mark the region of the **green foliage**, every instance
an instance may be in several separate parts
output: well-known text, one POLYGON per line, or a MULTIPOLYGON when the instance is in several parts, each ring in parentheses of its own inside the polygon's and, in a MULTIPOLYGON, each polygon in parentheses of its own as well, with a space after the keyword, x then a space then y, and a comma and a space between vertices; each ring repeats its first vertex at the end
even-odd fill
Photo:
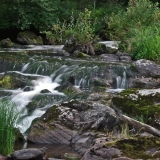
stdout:
POLYGON ((13 152, 13 150, 15 139, 15 127, 14 129, 18 116, 18 112, 17 112, 15 104, 12 102, 10 100, 1 98, 0 101, 0 153, 4 155, 7 155, 13 152))
POLYGON ((134 29, 133 38, 130 39, 131 47, 132 50, 131 51, 133 57, 135 57, 135 59, 144 59, 157 60, 160 56, 160 27, 158 31, 158 28, 153 26, 154 27, 147 27, 142 30, 134 29))
POLYGON ((35 0, 16 0, 11 2, 10 1, 6 1, 0 2, 0 16, 1 20, 0 29, 10 28, 14 27, 22 29, 30 29, 32 25, 33 26, 38 30, 43 30, 50 27, 57 18, 58 12, 57 6, 59 5, 59 1, 57 0, 52 1, 48 0, 39 0, 41 1, 35 0))
POLYGON ((85 44, 94 40, 95 38, 95 30, 94 25, 96 22, 96 21, 91 19, 91 11, 90 11, 87 9, 85 9, 85 12, 81 12, 76 20, 72 15, 69 22, 67 23, 66 21, 62 22, 62 23, 58 21, 57 24, 53 25, 51 31, 46 32, 46 34, 49 40, 53 42, 61 43, 65 42, 65 40, 69 38, 74 37, 75 40, 77 44, 85 44))
POLYGON ((155 4, 148 0, 130 0, 129 3, 128 7, 126 11, 121 11, 117 14, 112 14, 110 18, 108 23, 108 27, 110 31, 110 38, 113 40, 121 40, 121 47, 129 52, 132 52, 133 57, 137 59, 143 58, 155 60, 159 55, 159 43, 157 44, 159 40, 159 30, 158 32, 160 25, 160 10, 158 7, 158 3, 155 3, 155 4))

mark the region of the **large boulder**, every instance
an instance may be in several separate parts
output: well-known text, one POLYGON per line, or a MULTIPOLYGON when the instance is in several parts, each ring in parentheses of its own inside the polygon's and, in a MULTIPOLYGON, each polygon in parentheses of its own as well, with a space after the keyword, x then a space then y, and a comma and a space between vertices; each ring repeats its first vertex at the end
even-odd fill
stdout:
POLYGON ((134 62, 135 67, 137 70, 141 75, 141 76, 148 77, 156 78, 160 78, 160 65, 159 65, 154 62, 149 60, 142 59, 140 60, 136 60, 138 61, 134 62))
POLYGON ((6 75, 0 79, 0 87, 7 89, 13 89, 21 87, 24 87, 25 83, 21 80, 13 76, 7 75, 6 75))
POLYGON ((29 31, 25 31, 23 32, 19 32, 17 36, 17 42, 24 45, 43 45, 43 42, 42 37, 38 36, 33 32, 29 31))
POLYGON ((144 123, 146 123, 158 128, 159 130, 160 128, 160 89, 127 89, 129 90, 125 90, 120 93, 115 95, 112 100, 112 106, 115 107, 116 107, 124 113, 144 123))
POLYGON ((45 155, 45 149, 47 148, 42 148, 38 149, 34 148, 30 148, 29 149, 25 149, 14 151, 11 155, 10 154, 11 160, 45 160, 43 159, 45 155))

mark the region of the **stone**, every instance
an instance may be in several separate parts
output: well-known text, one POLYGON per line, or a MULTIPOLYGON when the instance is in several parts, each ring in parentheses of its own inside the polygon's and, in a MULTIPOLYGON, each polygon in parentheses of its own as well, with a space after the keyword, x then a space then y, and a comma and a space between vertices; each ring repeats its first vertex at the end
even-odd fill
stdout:
POLYGON ((45 146, 44 148, 37 149, 35 148, 31 148, 19 150, 15 151, 10 155, 11 159, 16 160, 43 160, 43 158, 45 155, 45 148, 46 150, 45 146))
POLYGON ((154 158, 160 158, 160 151, 157 151, 153 153, 152 156, 154 158))
POLYGON ((134 62, 135 67, 137 70, 141 75, 141 76, 145 77, 160 78, 160 65, 159 65, 152 61, 143 59, 139 59, 141 60, 136 60, 138 61, 134 62))
POLYGON ((13 42, 8 38, 6 39, 4 39, 0 41, 0 46, 4 48, 10 48, 14 46, 13 42))
POLYGON ((108 62, 112 62, 119 61, 119 57, 117 55, 113 54, 104 54, 100 55, 100 58, 104 61, 108 62))
POLYGON ((24 32, 19 32, 17 36, 17 42, 24 45, 43 45, 42 37, 38 36, 33 32, 29 31, 22 31, 24 32))
POLYGON ((41 122, 40 124, 40 122, 33 125, 32 124, 31 130, 28 136, 28 139, 30 142, 42 144, 67 144, 69 145, 72 138, 72 136, 74 132, 70 130, 65 127, 61 126, 57 124, 51 123, 47 125, 41 122))

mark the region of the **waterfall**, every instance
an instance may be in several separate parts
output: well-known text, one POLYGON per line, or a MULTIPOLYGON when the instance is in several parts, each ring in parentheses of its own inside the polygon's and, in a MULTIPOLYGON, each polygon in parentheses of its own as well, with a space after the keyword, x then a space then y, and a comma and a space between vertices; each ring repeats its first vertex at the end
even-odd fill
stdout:
MULTIPOLYGON (((56 101, 49 104, 47 104, 41 108, 36 108, 33 112, 29 114, 28 112, 28 108, 25 107, 31 102, 34 97, 42 93, 41 92, 41 91, 46 89, 48 90, 50 95, 53 96, 57 95, 63 98, 65 97, 64 93, 58 92, 58 91, 54 89, 60 85, 56 82, 52 81, 52 78, 48 76, 46 76, 36 75, 38 78, 34 80, 31 81, 32 85, 32 90, 30 91, 25 91, 22 89, 12 90, 12 94, 13 93, 11 97, 12 101, 16 103, 18 111, 22 114, 20 116, 20 120, 18 123, 16 127, 19 129, 22 134, 24 134, 31 125, 33 120, 37 118, 42 116, 46 111, 48 108, 57 103, 56 101)), ((35 75, 20 73, 21 74, 25 76, 25 75, 29 76, 28 75, 32 77, 35 76, 35 75)))
POLYGON ((116 88, 119 89, 126 89, 127 87, 126 73, 124 70, 122 77, 121 76, 117 76, 116 79, 116 88))

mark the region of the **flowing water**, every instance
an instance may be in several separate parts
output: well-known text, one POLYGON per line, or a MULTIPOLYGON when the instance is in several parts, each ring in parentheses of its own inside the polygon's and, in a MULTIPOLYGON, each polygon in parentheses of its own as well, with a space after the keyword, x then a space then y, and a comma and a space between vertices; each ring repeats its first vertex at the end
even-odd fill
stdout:
MULTIPOLYGON (((67 101, 69 97, 62 92, 58 91, 57 87, 61 86, 67 83, 79 88, 84 91, 89 91, 94 86, 93 79, 108 80, 113 80, 113 85, 110 89, 106 87, 106 91, 113 91, 122 90, 127 88, 127 78, 126 74, 127 68, 123 64, 115 63, 109 63, 102 62, 97 59, 91 60, 93 59, 80 60, 67 58, 57 57, 43 56, 35 56, 29 57, 27 61, 17 65, 17 62, 7 66, 6 70, 1 68, 2 74, 8 75, 7 74, 17 77, 26 83, 23 88, 18 88, 10 90, 5 90, 8 96, 16 103, 18 111, 20 112, 20 117, 16 126, 25 137, 27 136, 27 131, 30 127, 35 119, 41 117, 46 111, 48 109, 54 105, 67 101), (31 106, 34 101, 36 102, 36 105, 31 106)), ((52 46, 50 48, 46 50, 53 50, 52 46)), ((43 47, 44 51, 46 49, 44 45, 43 47)))
POLYGON ((42 116, 46 111, 49 108, 55 104, 61 103, 63 101, 67 100, 67 96, 63 93, 56 90, 57 87, 66 83, 66 82, 70 83, 74 86, 83 90, 89 90, 91 86, 93 86, 92 80, 97 78, 106 79, 107 81, 108 71, 112 72, 112 79, 115 79, 116 83, 113 87, 113 90, 119 89, 123 89, 127 88, 125 67, 117 65, 106 65, 105 63, 102 65, 96 62, 78 61, 72 59, 62 60, 60 63, 59 59, 54 60, 56 59, 52 58, 54 59, 53 63, 46 60, 40 61, 34 60, 23 65, 20 70, 14 70, 14 66, 12 71, 8 71, 4 74, 16 75, 22 79, 25 79, 26 85, 24 88, 20 88, 13 90, 6 90, 4 91, 12 93, 11 98, 17 105, 17 107, 21 114, 19 122, 17 126, 21 133, 24 134, 31 125, 33 120, 37 118, 42 116), (29 104, 39 96, 43 99, 44 103, 40 103, 36 108, 29 112, 29 104), (43 93, 44 89, 48 91, 48 93, 43 93), (121 76, 117 75, 121 73, 121 76))

